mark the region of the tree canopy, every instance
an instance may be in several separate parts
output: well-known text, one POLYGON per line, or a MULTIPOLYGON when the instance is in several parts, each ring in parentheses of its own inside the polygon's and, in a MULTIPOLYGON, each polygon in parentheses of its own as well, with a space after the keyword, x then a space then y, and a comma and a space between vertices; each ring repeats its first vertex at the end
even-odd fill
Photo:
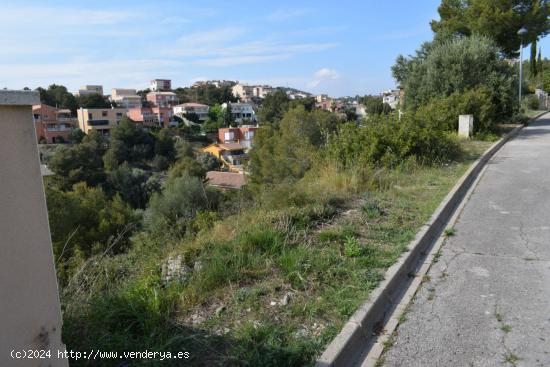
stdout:
POLYGON ((523 40, 523 44, 529 44, 544 36, 550 32, 550 24, 548 20, 550 13, 550 2, 546 0, 442 0, 438 10, 441 19, 432 21, 431 26, 434 32, 469 36, 475 34, 485 35, 493 39, 502 50, 507 57, 517 57, 521 40, 517 33, 522 26, 528 30, 523 40))

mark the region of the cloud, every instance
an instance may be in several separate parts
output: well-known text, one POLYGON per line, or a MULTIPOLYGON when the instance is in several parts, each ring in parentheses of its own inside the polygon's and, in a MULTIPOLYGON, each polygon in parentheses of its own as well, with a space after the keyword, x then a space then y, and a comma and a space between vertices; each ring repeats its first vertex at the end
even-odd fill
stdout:
POLYGON ((307 84, 308 88, 313 88, 317 87, 322 84, 329 81, 334 81, 340 79, 340 73, 337 71, 333 69, 326 68, 322 68, 320 69, 314 73, 314 79, 307 84))
POLYGON ((267 16, 267 20, 271 22, 280 22, 295 18, 299 18, 309 14, 312 12, 310 9, 280 9, 267 16))

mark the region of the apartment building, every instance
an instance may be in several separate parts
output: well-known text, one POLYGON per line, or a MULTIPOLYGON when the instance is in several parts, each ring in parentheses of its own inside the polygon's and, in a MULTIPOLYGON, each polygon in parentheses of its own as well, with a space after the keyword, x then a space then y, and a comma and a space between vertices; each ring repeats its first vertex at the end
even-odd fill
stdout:
POLYGON ((171 84, 171 80, 167 79, 155 79, 150 81, 150 90, 154 92, 165 91, 170 91, 172 88, 171 84))
POLYGON ((222 103, 222 109, 226 109, 230 106, 232 115, 235 122, 239 124, 245 122, 249 122, 253 123, 257 122, 256 114, 251 104, 247 103, 222 103))
POLYGON ((156 107, 172 107, 178 103, 178 99, 176 94, 172 92, 151 92, 146 95, 146 100, 156 107))
POLYGON ((60 109, 44 104, 32 105, 33 120, 35 125, 36 135, 38 142, 59 143, 68 141, 71 130, 78 126, 77 119, 72 117, 70 109, 60 109))
POLYGON ((267 85, 249 85, 238 83, 232 87, 232 93, 234 97, 238 98, 242 102, 250 102, 254 99, 263 99, 269 94, 274 92, 275 88, 267 85))
POLYGON ((123 108, 116 108, 104 109, 94 108, 88 109, 80 108, 77 112, 77 116, 80 129, 87 134, 92 130, 96 130, 105 135, 109 135, 109 131, 114 127, 118 126, 123 117, 127 114, 127 109, 123 108))
POLYGON ((209 106, 207 105, 196 103, 183 103, 173 107, 173 111, 174 115, 181 117, 188 115, 193 114, 197 115, 200 121, 203 122, 207 120, 209 111, 209 106))
POLYGON ((151 126, 168 127, 173 120, 174 113, 171 108, 167 107, 140 107, 138 108, 134 108, 128 109, 127 116, 133 121, 141 124, 145 126, 151 126))
POLYGON ((239 127, 231 128, 222 128, 218 129, 218 142, 223 144, 224 143, 237 143, 243 146, 245 150, 249 150, 253 145, 254 138, 257 131, 260 128, 257 126, 244 125, 239 127))
POLYGON ((111 102, 115 102, 118 107, 129 108, 138 108, 142 106, 142 100, 141 96, 137 95, 137 93, 135 89, 115 88, 111 90, 111 94, 109 98, 111 102))
POLYGON ((85 86, 81 86, 79 90, 74 94, 77 96, 95 94, 103 95, 103 86, 101 85, 83 85, 85 86))

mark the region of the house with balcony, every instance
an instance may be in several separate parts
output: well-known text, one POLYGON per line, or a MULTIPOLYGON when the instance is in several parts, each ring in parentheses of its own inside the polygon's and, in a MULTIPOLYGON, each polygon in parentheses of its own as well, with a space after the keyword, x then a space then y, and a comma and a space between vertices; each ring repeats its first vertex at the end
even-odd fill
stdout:
POLYGON ((392 90, 382 91, 381 95, 383 102, 384 103, 389 104, 392 109, 396 109, 396 108, 399 103, 401 99, 401 90, 399 89, 394 89, 396 90, 392 90))
POLYGON ((230 108, 233 119, 237 124, 250 123, 256 123, 257 121, 256 115, 254 110, 252 104, 248 103, 225 103, 221 105, 223 110, 230 108))
POLYGON ((178 104, 178 99, 176 94, 172 92, 151 92, 146 95, 147 100, 153 107, 172 107, 178 104))
POLYGON ((32 108, 33 118, 38 142, 56 143, 68 141, 71 130, 77 127, 77 119, 73 117, 70 110, 66 109, 60 109, 44 104, 33 105, 32 108))
POLYGON ((173 114, 181 118, 185 117, 185 116, 193 114, 197 115, 200 122, 204 122, 208 119, 209 107, 210 106, 202 104, 196 103, 183 103, 173 107, 173 114))
POLYGON ((88 134, 90 131, 95 130, 104 135, 110 135, 110 130, 119 125, 121 120, 127 113, 127 109, 123 108, 109 108, 105 109, 95 108, 80 108, 77 112, 78 123, 80 128, 84 133, 88 134))
POLYGON ((173 120, 173 112, 171 108, 167 107, 141 107, 135 108, 128 109, 127 115, 131 120, 144 126, 151 126, 168 127, 173 120))
POLYGON ((142 100, 141 96, 137 95, 136 89, 117 88, 111 89, 111 94, 109 98, 110 101, 116 103, 116 106, 130 109, 131 108, 138 108, 142 106, 142 100))
POLYGON ((248 151, 253 145, 254 138, 256 133, 259 128, 258 126, 244 125, 243 126, 237 127, 222 128, 218 129, 218 142, 223 144, 228 143, 237 143, 241 145, 248 151))
POLYGON ((226 169, 232 172, 244 172, 244 164, 248 161, 248 156, 245 151, 246 149, 244 146, 238 143, 216 143, 208 146, 202 149, 203 152, 211 154, 218 158, 226 169))

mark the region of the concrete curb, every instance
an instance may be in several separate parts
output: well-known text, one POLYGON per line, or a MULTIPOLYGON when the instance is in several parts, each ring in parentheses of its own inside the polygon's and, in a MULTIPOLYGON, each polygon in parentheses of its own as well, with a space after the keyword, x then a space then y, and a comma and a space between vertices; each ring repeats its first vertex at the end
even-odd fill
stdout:
MULTIPOLYGON (((353 366, 364 361, 366 365, 371 365, 366 358, 370 350, 375 344, 379 336, 386 329, 394 330, 397 325, 397 319, 391 317, 396 311, 402 313, 414 295, 422 280, 422 276, 415 276, 420 272, 425 274, 431 263, 431 256, 429 262, 425 260, 432 247, 442 238, 442 234, 447 224, 461 204, 486 164, 501 147, 520 132, 524 126, 518 126, 509 133, 486 150, 478 160, 474 162, 449 193, 435 211, 431 218, 420 230, 396 263, 387 269, 384 280, 380 284, 370 295, 368 300, 361 305, 344 326, 341 331, 316 361, 316 367, 341 366, 353 366)), ((533 121, 548 112, 548 110, 531 119, 533 121)), ((382 350, 378 350, 375 354, 379 356, 382 350)), ((379 343, 378 349, 382 348, 379 343)))

